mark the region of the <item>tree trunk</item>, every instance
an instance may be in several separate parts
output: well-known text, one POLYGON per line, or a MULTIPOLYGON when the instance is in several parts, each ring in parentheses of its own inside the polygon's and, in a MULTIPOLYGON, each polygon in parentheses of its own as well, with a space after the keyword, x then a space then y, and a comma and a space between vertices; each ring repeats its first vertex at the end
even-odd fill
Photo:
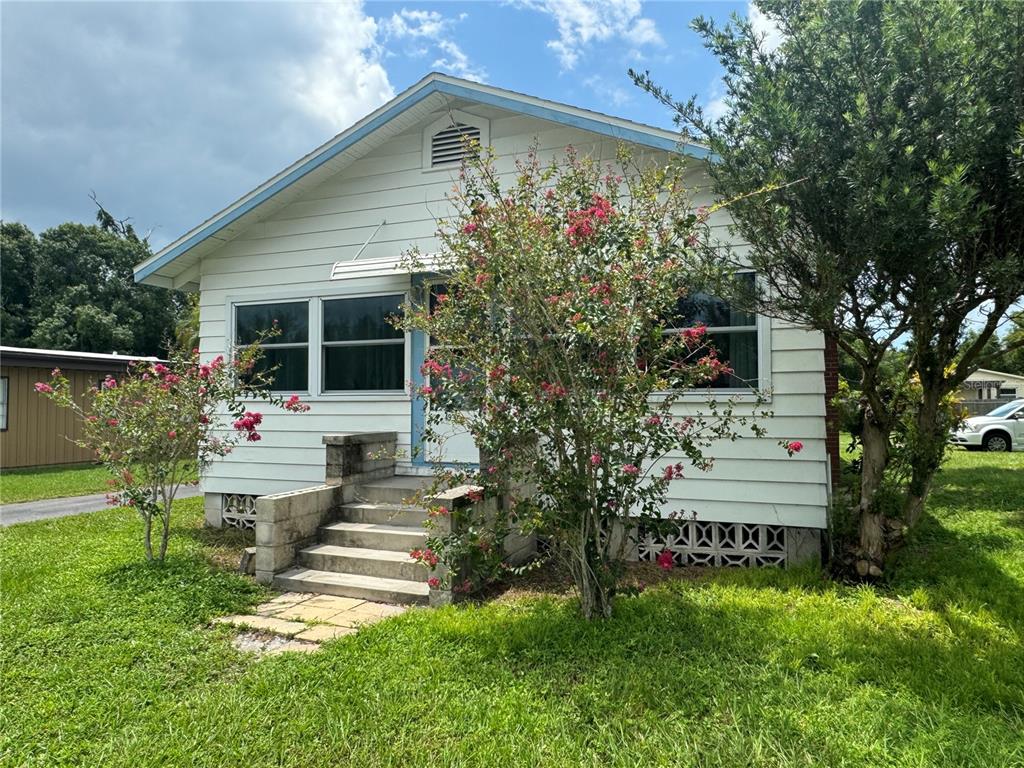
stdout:
POLYGON ((170 506, 168 505, 164 510, 162 518, 162 522, 161 541, 159 553, 159 561, 163 562, 165 558, 168 545, 169 535, 169 528, 171 516, 170 506))
POLYGON ((903 509, 903 519, 908 528, 914 527, 921 518, 933 479, 940 466, 945 455, 948 433, 950 425, 944 414, 940 396, 934 393, 938 385, 934 383, 922 400, 915 418, 916 438, 910 458, 911 474, 903 509))
POLYGON ((153 560, 152 535, 152 515, 144 515, 144 543, 145 553, 147 561, 152 562, 153 560))
POLYGON ((889 455, 889 433, 877 420, 870 406, 865 406, 862 433, 862 446, 861 493, 859 508, 860 555, 871 565, 880 566, 884 558, 885 549, 884 516, 877 510, 876 497, 882 483, 889 455))

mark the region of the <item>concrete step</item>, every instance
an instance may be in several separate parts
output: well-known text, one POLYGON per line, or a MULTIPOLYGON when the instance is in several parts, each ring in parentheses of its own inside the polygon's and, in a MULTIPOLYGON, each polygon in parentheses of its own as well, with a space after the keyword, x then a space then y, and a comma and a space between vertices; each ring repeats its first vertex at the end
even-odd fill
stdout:
POLYGON ((278 589, 289 591, 309 592, 359 598, 372 601, 399 604, 427 604, 429 599, 429 588, 426 583, 413 581, 325 571, 296 567, 276 575, 273 586, 278 589))
POLYGON ((356 499, 362 502, 396 504, 410 504, 417 492, 429 486, 432 478, 427 477, 405 476, 394 476, 388 478, 357 486, 355 493, 356 499))
POLYGON ((407 552, 348 547, 325 544, 318 544, 299 551, 299 563, 308 569, 420 582, 426 582, 429 576, 428 568, 411 559, 407 552))
POLYGON ((361 502, 344 504, 341 508, 341 520, 347 522, 369 523, 385 525, 420 527, 427 518, 427 512, 423 508, 409 505, 361 502))
POLYGON ((342 521, 320 527, 320 537, 321 543, 337 546, 403 552, 407 554, 411 549, 424 546, 427 536, 427 530, 418 527, 385 525, 372 523, 350 522, 342 521))

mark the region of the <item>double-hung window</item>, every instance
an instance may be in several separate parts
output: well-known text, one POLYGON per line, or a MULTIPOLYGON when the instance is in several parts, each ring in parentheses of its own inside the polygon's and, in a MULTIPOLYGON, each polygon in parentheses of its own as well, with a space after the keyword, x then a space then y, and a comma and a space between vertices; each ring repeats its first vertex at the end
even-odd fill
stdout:
POLYGON ((402 294, 327 300, 323 301, 322 376, 322 389, 326 392, 349 391, 404 391, 405 369, 405 332, 391 324, 389 318, 401 315, 402 294))
POLYGON ((245 346, 260 339, 262 335, 277 327, 279 332, 264 339, 261 343, 263 354, 258 365, 261 371, 273 370, 271 390, 277 392, 306 392, 309 388, 309 300, 268 303, 235 305, 235 341, 240 346, 245 346))
MULTIPOLYGON (((704 324, 707 328, 707 341, 717 351, 717 357, 732 369, 732 373, 724 374, 709 384, 712 388, 735 389, 757 388, 759 384, 758 352, 759 348, 757 318, 754 313, 732 306, 728 301, 697 290, 689 294, 678 301, 673 329, 668 332, 678 333, 685 328, 704 324)), ((755 276, 754 272, 741 272, 736 275, 740 295, 753 295, 755 276)))

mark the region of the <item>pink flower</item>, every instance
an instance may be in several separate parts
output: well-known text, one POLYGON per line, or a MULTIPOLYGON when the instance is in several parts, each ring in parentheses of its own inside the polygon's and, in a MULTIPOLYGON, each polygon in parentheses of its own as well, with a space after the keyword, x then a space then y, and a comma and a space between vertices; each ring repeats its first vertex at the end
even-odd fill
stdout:
POLYGON ((36 382, 34 386, 36 392, 46 394, 51 393, 54 391, 53 387, 48 384, 41 382, 36 382))
POLYGON ((299 396, 293 394, 284 404, 284 409, 294 412, 306 412, 310 410, 310 406, 300 402, 299 396))
POLYGON ((119 420, 115 418, 109 418, 106 423, 110 426, 115 426, 115 427, 119 425, 119 420))
POLYGON ((646 422, 648 426, 654 426, 661 425, 662 421, 661 417, 657 415, 653 415, 648 418, 646 422))
POLYGON ((475 222, 469 222, 464 225, 462 232, 466 234, 472 234, 477 230, 478 226, 475 222))
POLYGON ((175 430, 169 430, 167 434, 168 438, 173 439, 175 439, 177 434, 175 430))
POLYGON ((672 554, 668 549, 664 549, 657 557, 657 563, 659 567, 665 570, 671 570, 674 566, 674 562, 672 554))
POLYGON ((805 447, 801 441, 780 441, 780 444, 784 447, 790 457, 799 452, 805 447))
POLYGON ((488 474, 495 474, 497 471, 497 467, 492 465, 493 466, 489 466, 487 470, 488 474))
POLYGON ((209 423, 210 421, 209 417, 205 414, 201 414, 199 418, 199 422, 204 425, 209 423))
POLYGON ((639 468, 634 465, 630 463, 623 466, 622 471, 626 474, 633 476, 637 475, 639 472, 639 468))
POLYGON ((591 455, 590 460, 592 466, 596 466, 602 463, 602 457, 600 453, 595 453, 591 455))
POLYGON ((436 589, 440 587, 441 582, 439 578, 435 576, 436 577, 430 577, 427 582, 429 587, 433 589, 436 589))
POLYGON ((682 333, 684 340, 688 342, 700 340, 706 333, 706 325, 699 325, 694 327, 684 329, 682 333))
POLYGON ((256 442, 261 440, 261 435, 257 432, 253 431, 248 433, 246 439, 250 442, 256 442))
POLYGON ((102 386, 106 389, 113 389, 117 387, 117 381, 112 377, 108 375, 104 380, 102 386))
POLYGON ((434 388, 429 385, 424 385, 419 388, 419 394, 427 396, 434 394, 434 388))
POLYGON ((670 465, 666 467, 663 474, 663 478, 669 481, 683 477, 683 464, 680 462, 674 465, 670 465))

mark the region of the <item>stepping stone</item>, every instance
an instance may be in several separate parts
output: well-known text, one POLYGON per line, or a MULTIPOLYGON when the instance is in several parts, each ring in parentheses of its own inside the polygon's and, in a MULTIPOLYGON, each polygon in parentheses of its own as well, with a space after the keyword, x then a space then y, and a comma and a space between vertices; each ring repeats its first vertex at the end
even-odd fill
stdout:
POLYGON ((306 628, 305 624, 298 622, 286 621, 276 617, 251 615, 233 615, 235 616, 218 617, 212 621, 217 624, 226 624, 260 630, 290 637, 302 631, 306 628))
POLYGON ((337 612, 344 611, 367 604, 365 600, 355 598, 330 595, 317 595, 308 600, 303 604, 304 606, 328 609, 333 609, 337 612))
POLYGON ((324 624, 311 627, 296 635, 294 639, 319 643, 339 637, 355 633, 357 630, 353 627, 324 624))
POLYGON ((337 616, 346 612, 333 608, 319 608, 302 604, 297 606, 287 608, 277 613, 276 618, 309 623, 318 622, 326 622, 337 623, 332 620, 337 616))
POLYGON ((298 640, 292 640, 273 648, 268 649, 265 653, 267 655, 276 655, 288 652, 301 652, 308 653, 317 651, 320 647, 318 643, 297 641, 298 640))

